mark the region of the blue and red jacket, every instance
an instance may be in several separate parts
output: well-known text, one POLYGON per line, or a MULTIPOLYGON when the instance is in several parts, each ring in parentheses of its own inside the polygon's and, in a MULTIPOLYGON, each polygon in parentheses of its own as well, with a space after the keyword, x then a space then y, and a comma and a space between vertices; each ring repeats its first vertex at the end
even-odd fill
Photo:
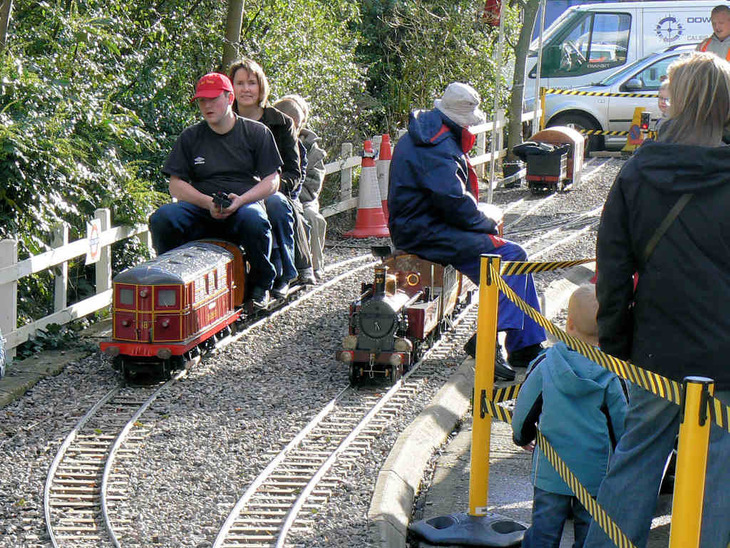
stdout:
POLYGON ((428 260, 443 264, 461 263, 479 253, 488 252, 501 244, 496 223, 477 208, 477 198, 468 189, 474 187, 475 175, 470 179, 470 168, 466 154, 473 144, 473 136, 465 129, 460 127, 437 109, 411 112, 408 133, 400 138, 394 150, 390 168, 390 183, 388 201, 390 235, 396 248, 415 253, 428 260))

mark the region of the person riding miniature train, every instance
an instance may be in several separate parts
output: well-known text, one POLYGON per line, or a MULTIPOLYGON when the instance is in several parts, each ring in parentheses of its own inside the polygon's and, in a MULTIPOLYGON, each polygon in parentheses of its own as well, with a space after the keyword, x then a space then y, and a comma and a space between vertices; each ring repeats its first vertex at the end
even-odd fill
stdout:
MULTIPOLYGON (((485 123, 485 116, 479 108, 479 95, 470 85, 452 82, 431 111, 418 110, 411 112, 408 132, 398 142, 393 153, 390 171, 390 185, 388 201, 390 234, 394 244, 399 248, 440 264, 451 264, 477 284, 480 276, 480 256, 485 253, 500 254, 504 260, 522 261, 527 259, 526 251, 517 244, 498 236, 498 219, 491 218, 478 203, 478 178, 466 155, 475 142, 475 136, 468 130, 469 126, 485 123)), ((526 367, 542 349, 541 343, 545 340, 544 330, 501 294, 500 298, 498 329, 507 331, 506 346, 511 366, 526 367)), ((539 302, 531 275, 505 276, 505 282, 529 305, 539 311, 539 302)), ((514 379, 515 373, 502 359, 498 350, 495 371, 498 377, 508 380, 514 379)), ((476 340, 475 334, 464 349, 471 355, 475 356, 476 340)))
POLYGON ((275 276, 275 269, 269 258, 272 245, 272 228, 261 201, 277 192, 279 185, 279 171, 282 161, 270 130, 262 124, 236 115, 232 109, 234 98, 233 87, 227 76, 219 73, 208 73, 198 81, 194 96, 204 120, 185 129, 178 138, 163 168, 163 173, 168 176, 170 194, 179 201, 163 205, 150 216, 149 225, 155 250, 160 254, 190 241, 205 238, 222 238, 244 246, 251 269, 252 288, 251 297, 255 308, 266 308, 275 276), (231 205, 222 208, 213 197, 217 192, 225 192, 231 201, 231 205))

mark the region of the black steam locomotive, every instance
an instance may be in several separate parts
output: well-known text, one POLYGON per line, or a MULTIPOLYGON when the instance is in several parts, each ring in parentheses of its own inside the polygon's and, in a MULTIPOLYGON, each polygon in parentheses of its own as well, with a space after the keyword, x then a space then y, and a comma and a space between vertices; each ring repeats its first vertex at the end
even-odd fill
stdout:
POLYGON ((373 253, 383 258, 382 264, 375 267, 373 284, 363 284, 360 297, 350 305, 349 332, 343 342, 342 350, 337 352, 337 359, 349 365, 350 383, 357 384, 365 378, 385 377, 394 382, 408 371, 422 353, 448 324, 458 306, 468 301, 476 287, 473 283, 451 266, 444 266, 424 260, 412 254, 398 253, 390 255, 390 248, 376 248, 373 253))

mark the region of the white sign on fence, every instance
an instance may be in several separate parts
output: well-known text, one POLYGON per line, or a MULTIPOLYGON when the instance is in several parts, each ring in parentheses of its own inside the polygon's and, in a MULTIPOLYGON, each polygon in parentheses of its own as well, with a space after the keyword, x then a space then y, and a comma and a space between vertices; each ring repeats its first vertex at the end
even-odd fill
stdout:
POLYGON ((95 219, 88 223, 87 224, 87 237, 89 244, 86 256, 86 265, 92 264, 98 262, 101 254, 100 236, 101 232, 101 222, 99 219, 95 219))

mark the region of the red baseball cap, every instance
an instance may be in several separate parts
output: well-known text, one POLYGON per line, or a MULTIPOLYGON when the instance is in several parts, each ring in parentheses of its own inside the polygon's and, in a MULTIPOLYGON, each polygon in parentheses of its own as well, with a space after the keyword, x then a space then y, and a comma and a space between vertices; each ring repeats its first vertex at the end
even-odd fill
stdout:
POLYGON ((217 97, 223 92, 233 92, 233 88, 229 79, 226 75, 219 73, 213 72, 207 74, 200 78, 196 86, 196 91, 194 96, 192 99, 193 101, 198 98, 213 98, 217 97))

